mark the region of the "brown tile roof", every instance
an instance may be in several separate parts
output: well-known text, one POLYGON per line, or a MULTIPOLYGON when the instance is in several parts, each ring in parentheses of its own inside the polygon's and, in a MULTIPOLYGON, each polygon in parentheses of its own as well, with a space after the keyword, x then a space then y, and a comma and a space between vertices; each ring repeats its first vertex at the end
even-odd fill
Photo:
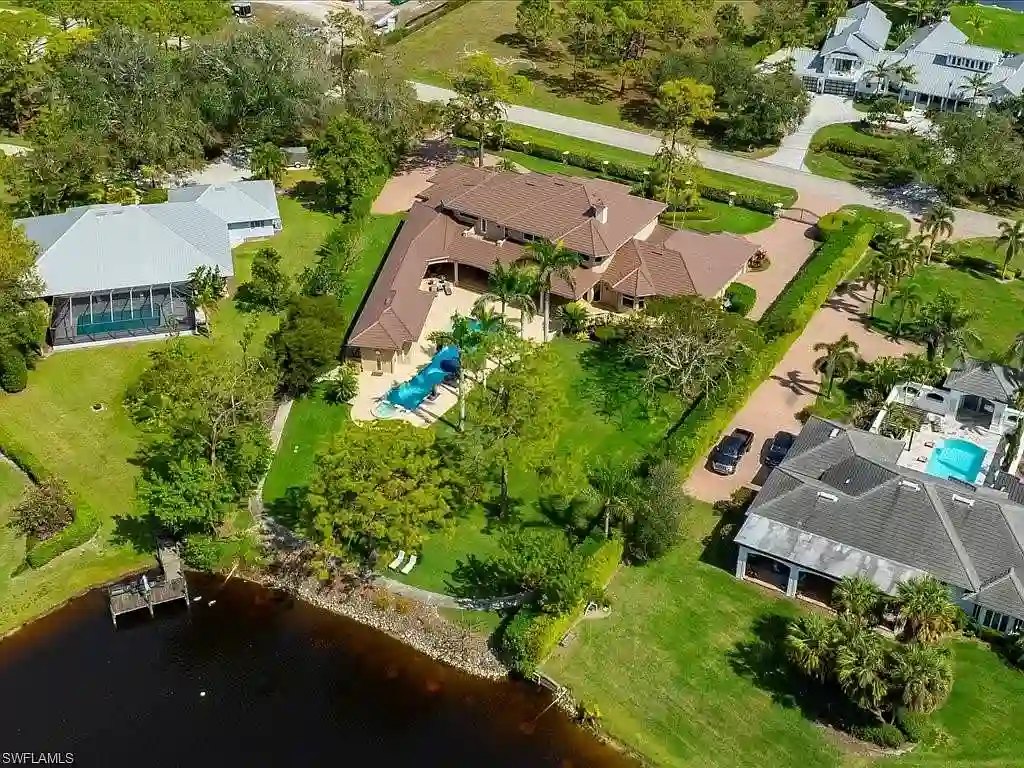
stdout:
POLYGON ((717 233, 711 234, 682 229, 672 233, 664 242, 664 248, 677 252, 681 254, 694 289, 703 296, 715 296, 740 271, 758 249, 758 245, 742 237, 727 233, 717 233))
POLYGON ((632 195, 628 186, 606 180, 531 173, 524 174, 492 171, 452 165, 440 171, 431 178, 433 186, 420 195, 433 205, 455 212, 493 221, 506 227, 554 241, 561 240, 566 247, 588 256, 609 256, 655 219, 666 207, 663 203, 632 195), (595 207, 602 204, 607 207, 607 221, 603 223, 595 217, 595 207))

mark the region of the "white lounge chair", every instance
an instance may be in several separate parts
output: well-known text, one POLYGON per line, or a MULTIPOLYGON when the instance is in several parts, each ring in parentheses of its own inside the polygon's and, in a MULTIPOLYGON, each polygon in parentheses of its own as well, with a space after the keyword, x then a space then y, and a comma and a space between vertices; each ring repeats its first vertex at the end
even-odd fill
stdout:
POLYGON ((410 556, 408 562, 399 570, 403 574, 408 574, 413 568, 417 562, 417 555, 414 554, 410 556))
POLYGON ((398 570, 401 565, 405 559, 406 555, 405 550, 400 550, 394 560, 389 563, 388 567, 393 570, 398 570))

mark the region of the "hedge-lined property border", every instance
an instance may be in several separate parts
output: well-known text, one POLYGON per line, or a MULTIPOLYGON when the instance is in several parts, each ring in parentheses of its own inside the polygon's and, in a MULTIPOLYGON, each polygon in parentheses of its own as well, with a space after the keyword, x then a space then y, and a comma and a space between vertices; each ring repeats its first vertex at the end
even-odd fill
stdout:
MULTIPOLYGON (((522 138, 513 130, 499 142, 498 137, 485 138, 484 147, 495 151, 507 149, 540 158, 562 163, 591 171, 609 179, 640 184, 646 183, 648 168, 642 165, 618 160, 605 160, 596 154, 563 150, 552 144, 522 138)), ((694 187, 704 199, 733 204, 764 213, 774 214, 777 203, 787 208, 795 203, 798 194, 793 189, 781 187, 778 195, 750 191, 738 191, 710 182, 708 174, 703 174, 699 168, 695 173, 697 180, 694 187)), ((468 127, 463 127, 455 133, 458 138, 476 141, 476 133, 468 127)))
MULTIPOLYGON (((39 568, 65 552, 87 542, 95 535, 101 523, 94 510, 77 495, 72 492, 75 509, 75 514, 72 523, 53 536, 32 546, 26 553, 26 560, 31 567, 39 568)), ((10 436, 6 431, 0 429, 0 451, 26 474, 32 482, 38 485, 52 474, 32 452, 10 436)))
POLYGON ((734 372, 692 408, 678 428, 663 444, 665 455, 678 463, 684 472, 689 473, 699 460, 714 446, 721 434, 760 384, 768 377, 803 331, 811 318, 850 271, 854 269, 866 252, 875 230, 874 224, 858 221, 837 232, 816 251, 773 303, 759 322, 759 327, 771 333, 769 341, 746 356, 734 372))
MULTIPOLYGON (((568 612, 560 614, 546 614, 528 606, 521 608, 505 628, 502 637, 502 646, 513 669, 524 677, 532 676, 540 665, 554 650, 562 638, 582 616, 587 604, 585 600, 568 612)), ((621 538, 603 541, 589 557, 587 563, 587 582, 596 589, 603 589, 614 575, 623 557, 624 547, 621 538)))

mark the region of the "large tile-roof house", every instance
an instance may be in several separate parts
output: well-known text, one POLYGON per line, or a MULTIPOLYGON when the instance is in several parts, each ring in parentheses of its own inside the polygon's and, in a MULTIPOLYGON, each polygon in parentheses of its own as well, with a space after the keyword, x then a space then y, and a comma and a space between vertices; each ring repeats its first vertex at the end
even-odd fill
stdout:
POLYGON ((984 105, 1011 96, 1019 96, 1024 88, 1024 55, 970 44, 966 35, 946 18, 918 29, 906 40, 892 50, 884 48, 892 25, 885 13, 871 2, 866 2, 851 9, 839 20, 819 50, 796 48, 791 53, 797 74, 811 91, 849 96, 878 93, 885 89, 916 106, 953 109, 970 104, 984 105), (910 66, 914 74, 914 82, 904 81, 896 74, 884 79, 869 76, 872 67, 883 62, 895 67, 910 66), (985 75, 985 85, 976 90, 969 80, 978 75, 985 75))
POLYGON ((63 213, 27 218, 16 221, 37 247, 37 271, 44 285, 42 295, 53 307, 48 341, 56 348, 126 340, 176 331, 185 333, 195 328, 195 312, 187 305, 189 275, 200 265, 218 269, 226 277, 233 276, 232 246, 248 237, 262 237, 281 228, 276 199, 272 201, 273 187, 269 182, 245 182, 214 187, 188 187, 169 192, 169 203, 130 205, 109 204, 75 207, 63 213), (273 217, 277 225, 249 226, 257 217, 273 217), (251 216, 244 227, 231 227, 238 216, 251 216))
POLYGON ((739 548, 736 577, 774 580, 783 572, 787 595, 808 594, 813 597, 828 593, 834 581, 851 574, 865 577, 891 594, 899 581, 928 573, 945 583, 960 606, 979 623, 1007 633, 1024 629, 1024 486, 1014 477, 1003 475, 994 488, 935 474, 931 466, 918 469, 900 464, 908 449, 906 442, 812 416, 804 426, 784 461, 772 471, 749 509, 735 540, 739 548))
POLYGON ((408 214, 353 329, 347 346, 366 368, 391 372, 396 360, 403 360, 422 332, 434 295, 421 285, 427 273, 442 273, 457 282, 483 285, 496 262, 508 266, 528 257, 523 245, 536 239, 556 240, 582 256, 583 265, 575 269, 572 284, 560 279, 553 280, 552 293, 560 300, 584 299, 618 311, 640 308, 648 297, 687 294, 717 296, 743 272, 758 246, 738 236, 670 230, 657 223, 665 204, 630 194, 630 187, 605 180, 533 173, 519 174, 455 165, 439 170, 408 214))

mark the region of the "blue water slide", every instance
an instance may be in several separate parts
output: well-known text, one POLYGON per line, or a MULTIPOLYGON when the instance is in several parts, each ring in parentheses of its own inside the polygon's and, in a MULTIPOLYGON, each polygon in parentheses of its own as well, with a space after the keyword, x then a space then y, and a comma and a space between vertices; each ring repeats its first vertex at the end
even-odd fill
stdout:
POLYGON ((388 402, 410 410, 415 410, 432 391, 439 384, 450 374, 458 371, 459 352, 456 346, 446 346, 439 350, 427 365, 406 383, 397 386, 389 391, 386 398, 388 402))

